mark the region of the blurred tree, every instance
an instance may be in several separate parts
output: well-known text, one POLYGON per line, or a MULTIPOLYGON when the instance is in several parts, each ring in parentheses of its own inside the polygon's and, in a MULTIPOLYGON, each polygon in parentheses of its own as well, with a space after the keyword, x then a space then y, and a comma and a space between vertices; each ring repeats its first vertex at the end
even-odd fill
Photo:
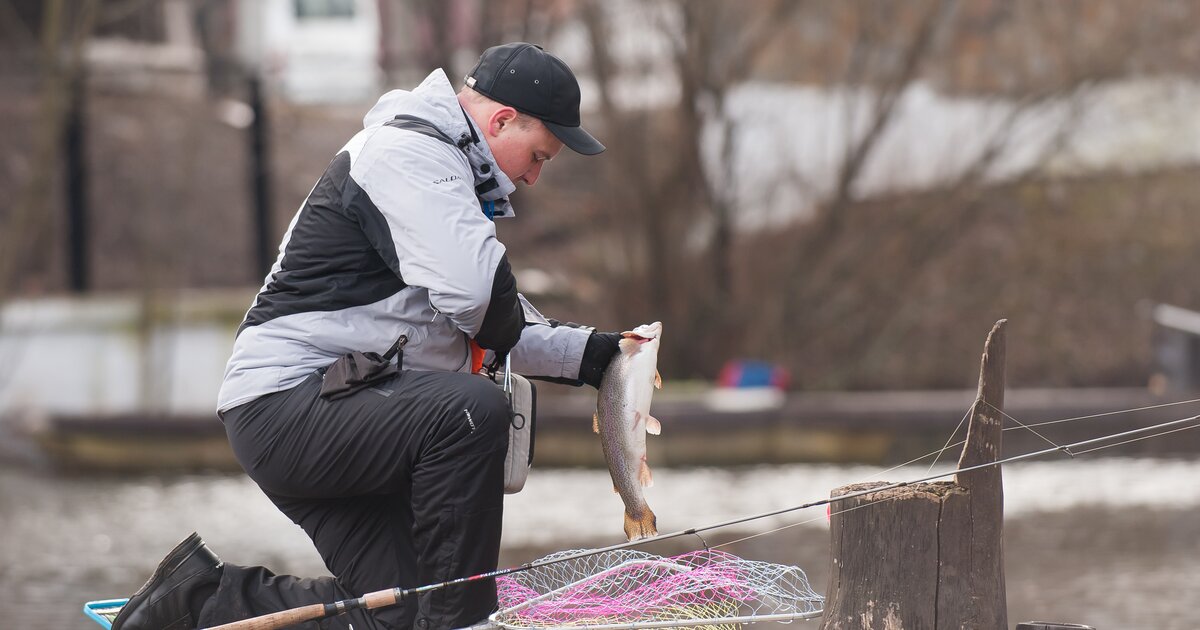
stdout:
MULTIPOLYGON (((662 316, 678 339, 734 339, 738 323, 733 318, 733 250, 735 209, 733 167, 738 135, 737 121, 726 105, 729 91, 746 80, 764 52, 803 3, 786 0, 762 0, 748 4, 733 4, 716 0, 662 0, 642 8, 644 24, 652 25, 668 43, 668 64, 649 73, 671 73, 679 89, 678 99, 665 117, 648 117, 642 110, 621 108, 615 95, 620 77, 645 69, 632 68, 614 58, 610 5, 592 1, 581 6, 581 17, 587 29, 604 127, 609 130, 611 157, 607 162, 614 185, 614 204, 624 225, 639 225, 641 229, 621 232, 643 267, 631 271, 645 298, 628 306, 620 318, 629 321, 662 316)), ((666 360, 678 366, 712 365, 714 356, 727 352, 728 345, 680 343, 665 347, 666 360)))
MULTIPOLYGON (((1190 255, 1188 234, 1200 233, 1188 163, 1149 165, 1146 172, 1062 170, 1076 125, 1116 85, 1159 83, 1165 98, 1192 99, 1200 54, 1200 4, 1169 0, 1141 3, 1018 0, 810 1, 458 0, 381 2, 384 59, 394 84, 407 88, 439 64, 457 81, 485 46, 516 39, 538 41, 570 60, 583 82, 587 122, 610 148, 602 159, 560 161, 537 188, 519 192, 522 220, 499 228, 521 262, 559 278, 549 314, 616 326, 661 317, 669 329, 662 365, 673 376, 713 376, 727 357, 753 355, 788 364, 800 388, 924 387, 961 385, 954 355, 973 365, 979 331, 1001 316, 1012 317, 1013 340, 1037 339, 1038 357, 1012 353, 1012 368, 1057 383, 1136 383, 1148 333, 1133 315, 1133 302, 1152 298, 1200 308, 1200 290, 1186 280, 1200 254, 1190 255), (896 154, 944 125, 929 100, 970 108, 996 108, 1004 119, 963 133, 940 165, 896 154), (817 168, 778 147, 821 153, 817 168), (782 93, 788 102, 753 104, 746 102, 782 93), (767 206, 776 222, 750 223, 767 206), (1030 125, 1050 139, 1027 140, 1030 125), (1094 339, 1121 339, 1101 349, 1094 339), (1055 364, 1075 371, 1058 377, 1055 364)), ((88 81, 93 263, 98 290, 242 285, 248 256, 242 243, 249 201, 241 183, 246 167, 237 111, 170 85, 143 68, 88 81)), ((163 36, 161 0, 0 0, 0 78, 7 86, 1 120, 0 188, 13 202, 0 206, 0 295, 63 290, 61 136, 69 83, 88 32, 154 41, 163 36)), ((362 108, 314 108, 274 101, 275 225, 289 218, 332 153, 360 126, 362 108)), ((1190 120, 1149 121, 1135 100, 1114 111, 1113 128, 1150 129, 1129 152, 1191 142, 1190 120)), ((228 52, 231 0, 201 0, 191 4, 210 63, 228 52)))
POLYGON ((557 31, 568 11, 561 2, 549 0, 379 0, 379 6, 383 29, 381 46, 384 70, 391 84, 404 85, 421 78, 434 68, 444 68, 453 83, 459 81, 471 67, 484 48, 510 41, 527 41, 543 44, 557 31))
MULTIPOLYGON (((934 304, 922 309, 909 301, 960 262, 960 244, 998 226, 983 219, 996 179, 1016 184, 1044 177, 1046 160, 1060 154, 1100 86, 1145 67, 1184 71, 1200 47, 1184 16, 1195 12, 1171 1, 1129 13, 1115 4, 930 0, 884 5, 874 2, 659 2, 647 3, 587 2, 578 7, 589 41, 610 157, 603 164, 612 216, 606 227, 607 251, 625 251, 607 284, 632 286, 613 307, 620 322, 662 317, 679 343, 663 347, 664 361, 674 373, 708 375, 731 353, 752 353, 788 363, 806 387, 880 386, 880 373, 895 379, 904 370, 889 358, 907 351, 914 313, 935 319, 934 304), (844 96, 844 145, 832 148, 841 156, 829 182, 809 182, 818 202, 773 242, 768 234, 738 233, 740 206, 733 164, 752 161, 757 147, 743 146, 738 117, 729 106, 731 93, 761 80, 816 84, 844 96), (864 181, 909 95, 917 86, 933 86, 947 94, 979 93, 1005 98, 1005 119, 978 132, 978 147, 959 156, 935 194, 920 196, 921 209, 909 211, 901 193, 889 193, 890 203, 871 203, 864 181), (655 49, 654 41, 629 42, 622 31, 633 21, 669 42, 666 64, 629 52, 629 48, 655 49), (641 74, 652 78, 637 85, 676 88, 663 105, 630 105, 631 80, 641 74), (1062 112, 1048 138, 1034 147, 1023 145, 1019 131, 1029 120, 1054 118, 1048 112, 1062 112), (1039 155, 1013 172, 1009 155, 1032 151, 1039 155), (762 248, 749 258, 739 241, 762 248)), ((979 300, 987 287, 957 286, 961 301, 979 300)), ((791 121, 780 119, 778 142, 787 142, 791 121)))
MULTIPOLYGON (((998 226, 983 221, 993 194, 988 176, 1010 151, 1024 150, 1015 131, 1022 121, 1049 106, 1066 106, 1052 139, 1041 148, 1042 157, 1031 161, 1021 171, 1005 173, 1003 180, 1017 184, 1044 176, 1045 159, 1061 151, 1081 114, 1091 105, 1095 87, 1121 76, 1143 41, 1143 30, 1119 26, 1091 3, 1016 3, 1005 8, 980 2, 966 4, 938 2, 904 4, 907 11, 922 6, 912 27, 913 16, 895 15, 877 5, 842 4, 855 11, 855 44, 845 68, 846 82, 875 88, 864 126, 849 137, 832 195, 817 207, 815 218, 796 229, 783 291, 776 292, 779 316, 758 329, 782 333, 793 369, 810 385, 825 387, 881 386, 877 375, 903 373, 904 356, 919 351, 906 342, 913 328, 913 312, 934 320, 938 304, 923 307, 910 303, 935 277, 944 277, 952 266, 961 263, 962 248, 998 226), (950 75, 945 70, 961 60, 944 51, 965 41, 988 47, 973 54, 976 59, 1008 58, 1029 72, 1009 69, 1000 89, 1015 97, 1004 121, 988 134, 978 155, 962 157, 957 174, 931 195, 921 195, 919 211, 899 197, 886 204, 864 202, 857 188, 878 141, 887 132, 899 100, 915 81, 941 78, 942 88, 952 92, 988 85, 989 77, 970 74, 950 75), (1007 45, 1004 33, 1038 34, 1036 52, 1016 49, 990 50, 1007 45), (1069 34, 1086 23, 1121 36, 1112 39, 1072 38, 1069 34), (816 370, 802 356, 839 357, 837 364, 823 363, 816 370), (990 19, 981 19, 980 7, 991 8, 990 19)), ((958 302, 978 301, 1013 280, 997 270, 991 283, 968 283, 956 286, 958 302)), ((752 343, 764 353, 780 346, 779 339, 768 335, 752 343)), ((1163 22, 1156 30, 1163 37, 1180 31, 1163 22)), ((1054 330, 1065 322, 1037 320, 1045 330, 1054 330)), ((1112 305, 1132 312, 1131 302, 1112 305)), ((1011 314, 997 311, 992 319, 1011 314)))
POLYGON ((14 288, 36 291, 37 273, 30 274, 31 269, 45 272, 46 258, 39 253, 48 248, 52 227, 50 207, 52 188, 61 158, 62 143, 72 87, 78 81, 82 66, 83 44, 97 24, 97 0, 68 3, 63 0, 48 0, 36 9, 22 4, 5 7, 23 24, 25 18, 40 26, 36 69, 39 81, 39 105, 28 178, 8 212, 0 216, 0 305, 14 288))

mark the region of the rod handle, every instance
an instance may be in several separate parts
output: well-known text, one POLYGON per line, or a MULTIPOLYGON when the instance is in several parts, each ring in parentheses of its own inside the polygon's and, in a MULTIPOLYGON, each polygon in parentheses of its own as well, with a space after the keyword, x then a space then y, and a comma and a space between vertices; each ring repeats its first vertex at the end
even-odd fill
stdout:
POLYGON ((211 627, 203 630, 278 630, 307 621, 321 619, 357 609, 374 609, 393 605, 398 602, 402 594, 399 589, 385 589, 367 594, 357 599, 351 599, 329 604, 313 604, 211 627))
POLYGON ((305 606, 268 614, 212 627, 205 630, 276 630, 307 621, 323 618, 325 614, 325 604, 313 604, 305 606))

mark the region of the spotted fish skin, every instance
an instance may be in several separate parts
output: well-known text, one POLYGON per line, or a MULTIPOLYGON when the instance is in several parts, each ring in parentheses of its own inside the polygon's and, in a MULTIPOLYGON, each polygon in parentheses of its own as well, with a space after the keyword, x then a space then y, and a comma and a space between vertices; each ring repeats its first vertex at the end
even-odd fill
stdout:
POLYGON ((652 475, 646 461, 646 433, 659 434, 662 426, 649 412, 654 388, 662 388, 656 365, 662 329, 661 321, 623 332, 618 352, 606 370, 600 385, 593 428, 600 436, 603 451, 614 486, 625 506, 624 528, 628 541, 657 535, 655 515, 646 502, 642 488, 652 486, 652 475))

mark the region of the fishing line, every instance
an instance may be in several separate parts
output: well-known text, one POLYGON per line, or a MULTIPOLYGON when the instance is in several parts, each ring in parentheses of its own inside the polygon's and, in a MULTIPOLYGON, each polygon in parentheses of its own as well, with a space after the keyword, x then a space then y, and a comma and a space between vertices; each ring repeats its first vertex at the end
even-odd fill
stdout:
MULTIPOLYGON (((475 575, 412 588, 395 587, 327 604, 315 604, 215 627, 208 630, 267 628, 281 627, 270 623, 278 619, 289 619, 285 625, 331 617, 356 609, 372 609, 393 605, 407 597, 466 583, 495 578, 614 551, 672 539, 779 515, 908 486, 958 474, 1055 453, 1066 449, 1102 443, 1117 439, 1146 433, 1200 420, 1200 415, 1180 419, 1009 457, 912 480, 887 484, 816 501, 637 540, 629 541, 565 556, 544 559, 475 575)), ((1085 453, 1126 443, 1121 442, 1080 452, 1085 453)), ((1164 431, 1141 439, 1164 435, 1175 431, 1164 431)), ((1199 423, 1175 430, 1200 427, 1199 423)))
POLYGON ((996 411, 1005 417, 1016 423, 1019 427, 1010 427, 1014 429, 1022 428, 1026 429, 1038 437, 1072 457, 1075 455, 1067 448, 1062 447, 1057 444, 1037 431, 1032 427, 1023 423, 1000 408, 983 399, 979 399, 979 402, 996 411))
MULTIPOLYGON (((1071 453, 1073 457, 1148 439, 1192 429, 1200 428, 1200 421, 1196 424, 1173 429, 1080 451, 1075 451, 1071 453)), ((816 517, 810 519, 788 524, 769 530, 753 534, 713 546, 716 549, 742 542, 802 525, 818 522, 822 517, 816 517)), ((846 513, 891 500, 889 496, 849 508, 841 509, 838 513, 846 513)), ((933 454, 931 453, 906 463, 893 467, 877 474, 885 474, 916 462, 933 454)), ((1057 446, 1053 449, 1047 449, 1039 453, 1048 453, 1052 451, 1079 445, 1072 444, 1064 447, 1057 446)), ((1171 422, 1173 423, 1200 419, 1200 415, 1171 422)), ((1116 435, 1100 437, 1094 440, 1114 439, 1116 435)), ((963 469, 958 471, 948 471, 946 475, 962 472, 971 469, 963 469)), ((1010 460, 1000 460, 987 465, 997 465, 1010 460)), ((889 488, 881 487, 867 492, 877 492, 889 488)), ((846 498, 844 495, 830 500, 830 502, 846 498)), ((897 485, 906 485, 922 481, 904 482, 897 485)), ((1018 457, 1024 458, 1029 454, 1018 457)), ((1145 427, 1151 429, 1157 427, 1145 427)))
MULTIPOLYGON (((911 465, 942 452, 947 448, 959 446, 966 443, 964 439, 938 451, 931 452, 887 469, 872 473, 868 476, 850 483, 860 483, 868 480, 894 471, 911 465)), ((932 466, 926 471, 929 472, 933 468, 932 466)))
MULTIPOLYGON (((880 483, 860 491, 847 493, 839 496, 794 507, 732 520, 671 534, 666 534, 649 539, 618 545, 618 547, 629 547, 666 539, 689 533, 698 537, 704 545, 706 551, 721 549, 798 526, 819 521, 821 517, 817 516, 738 538, 711 547, 699 532, 744 522, 773 515, 835 502, 856 497, 863 497, 864 503, 839 510, 840 514, 886 502, 896 500, 896 496, 886 491, 905 486, 915 486, 921 482, 982 468, 1020 460, 1088 445, 1093 444, 1101 445, 1081 452, 1088 452, 1115 447, 1133 440, 1116 441, 1125 436, 1138 435, 1134 440, 1147 439, 1191 428, 1200 428, 1200 415, 1191 417, 1160 423, 1154 426, 1135 429, 1118 433, 1109 434, 1067 445, 1058 445, 1051 442, 1052 448, 1001 459, 975 466, 965 467, 920 479, 891 484, 880 483), (1163 430, 1173 426, 1178 428, 1163 430), (1152 435, 1142 435, 1150 431, 1152 435)), ((679 623, 681 620, 673 618, 671 622, 649 623, 639 622, 626 624, 622 623, 593 626, 599 628, 628 628, 690 625, 679 623)), ((554 562, 577 561, 592 555, 605 552, 605 550, 594 550, 577 553, 568 552, 569 556, 554 558, 554 562)), ((564 610, 571 610, 570 606, 579 606, 578 601, 568 598, 566 602, 561 604, 564 610)), ((545 561, 533 564, 545 565, 554 563, 545 561)), ((553 593, 549 593, 543 597, 548 597, 553 593)), ((705 617, 705 621, 714 621, 705 617)), ((756 620, 750 616, 747 620, 756 620)))
MULTIPOLYGON (((1173 406, 1200 402, 1200 398, 1190 400, 1173 402, 1115 411, 1087 415, 1055 420, 1047 421, 1025 425, 1029 427, 1036 427, 1087 419, 1091 419, 1113 415, 1163 408, 1173 406)), ((1020 427, 1011 427, 1003 429, 1006 431, 1018 429, 1020 427)))
MULTIPOLYGON (((937 451, 936 456, 926 472, 930 472, 936 465, 942 454, 950 447, 950 443, 959 430, 967 420, 970 415, 974 405, 973 405, 967 409, 967 410, 958 424, 953 431, 940 451, 937 451)), ((920 458, 929 457, 927 455, 920 458)), ((884 471, 885 473, 891 471, 884 471)))
MULTIPOLYGON (((704 526, 659 535, 654 537, 621 543, 602 548, 590 550, 566 557, 532 563, 491 573, 484 576, 495 577, 617 550, 685 536, 695 535, 701 532, 730 526, 850 499, 926 482, 949 476, 1059 452, 1063 449, 1095 444, 1200 420, 1200 414, 1150 426, 1084 440, 1065 445, 1026 453, 928 476, 918 479, 892 483, 790 507, 728 520, 704 526)), ((474 578, 461 578, 443 585, 447 586, 474 578)), ((1084 451, 1089 452, 1122 444, 1118 443, 1084 451)), ((1200 428, 1199 423, 1184 428, 1200 428)), ((1170 432, 1163 432, 1148 437, 1163 435, 1170 432)), ((862 507, 887 499, 880 499, 862 507)), ((431 591, 431 587, 421 587, 431 591)))
MULTIPOLYGON (((1084 453, 1113 447, 1136 440, 1146 439, 1192 428, 1200 428, 1198 415, 1122 432, 1105 435, 1064 445, 1059 445, 1039 434, 1052 447, 973 466, 965 467, 917 479, 894 483, 885 483, 862 490, 778 510, 743 517, 672 533, 664 534, 652 538, 624 543, 555 559, 551 562, 531 563, 529 568, 584 558, 594 555, 687 535, 697 536, 706 549, 719 549, 802 525, 819 521, 821 516, 814 517, 738 538, 711 547, 699 532, 731 526, 804 509, 869 495, 866 503, 838 511, 842 513, 872 506, 895 498, 881 495, 890 490, 984 468, 1059 452, 1071 453, 1071 449, 1094 444, 1101 446, 1079 452, 1084 453), (1121 438, 1136 435, 1141 436, 1130 440, 1109 443, 1121 438), (1188 426, 1162 431, 1168 427, 1177 427, 1183 423, 1188 426)), ((1014 418, 1015 422, 1022 428, 1030 428, 1014 418)), ((959 430, 966 419, 965 415, 955 432, 959 430)), ((937 452, 938 456, 946 450, 947 446, 937 452)), ((952 434, 948 442, 954 440, 952 434)))
MULTIPOLYGON (((994 461, 931 475, 918 479, 892 483, 869 489, 749 516, 736 518, 709 525, 659 535, 655 537, 622 543, 604 548, 587 552, 579 557, 665 540, 744 523, 769 517, 876 493, 984 468, 1022 460, 1057 452, 1063 447, 1055 447, 1022 454, 994 461)), ((1151 426, 1085 440, 1067 445, 1068 448, 1097 443, 1189 422, 1200 420, 1198 415, 1151 426)))
MULTIPOLYGON (((1169 407, 1200 402, 1200 398, 1107 412, 1027 424, 1021 422, 1014 417, 1002 410, 997 411, 1022 426, 1012 427, 1004 427, 1002 431, 1011 431, 1043 426, 1074 421, 1169 407)), ((946 450, 965 444, 966 439, 950 443, 938 450, 931 452, 871 475, 875 476, 885 474, 916 463, 935 455, 939 457, 946 450)), ((949 441, 953 439, 970 413, 969 407, 964 417, 951 435, 949 441)), ((859 482, 867 480, 862 478, 859 482)), ((932 464, 928 470, 932 470, 932 464)))
POLYGON ((1128 439, 1123 442, 1119 442, 1115 444, 1108 444, 1084 451, 1079 451, 1074 455, 1083 455, 1087 452, 1089 452, 1112 448, 1112 446, 1118 446, 1135 442, 1141 442, 1141 440, 1159 437, 1169 433, 1176 433, 1182 431, 1186 431, 1190 428, 1200 428, 1200 424, 1178 428, 1173 428, 1169 431, 1164 431, 1161 433, 1154 433, 1153 436, 1146 436, 1138 438, 1128 439))
MULTIPOLYGON (((823 517, 820 516, 785 525, 769 530, 757 533, 716 545, 712 548, 716 549, 742 542, 802 525, 813 523, 819 521, 823 517)), ((850 508, 840 509, 839 514, 847 513, 883 502, 891 500, 891 497, 885 497, 858 505, 850 508)), ((830 515, 826 514, 824 518, 828 519, 830 515)))
MULTIPOLYGON (((1073 453, 1068 446, 1064 449, 1032 429, 1034 427, 1129 413, 1195 403, 1200 402, 1200 398, 1127 409, 1029 424, 1025 424, 1003 410, 980 399, 976 400, 983 402, 1020 426, 1012 427, 1003 427, 1003 431, 1026 429, 1034 433, 1071 457, 1158 436, 1194 428, 1200 425, 1191 426, 1095 448, 1073 453)), ((966 421, 974 407, 973 403, 967 410, 942 448, 862 478, 850 483, 860 483, 911 465, 933 456, 933 460, 926 472, 932 471, 943 453, 950 448, 955 448, 965 444, 966 439, 950 443, 966 421)), ((718 547, 781 531, 788 528, 817 521, 820 517, 784 526, 723 544, 718 547)), ((865 507, 878 501, 874 501, 857 507, 865 507)))

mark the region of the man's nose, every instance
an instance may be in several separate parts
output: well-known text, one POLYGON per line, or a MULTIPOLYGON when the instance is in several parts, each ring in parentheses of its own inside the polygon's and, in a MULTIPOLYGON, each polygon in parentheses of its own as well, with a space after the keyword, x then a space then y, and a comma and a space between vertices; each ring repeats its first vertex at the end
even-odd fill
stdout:
POLYGON ((540 177, 540 173, 542 169, 543 163, 539 161, 534 164, 525 174, 522 178, 527 185, 533 186, 540 177))

